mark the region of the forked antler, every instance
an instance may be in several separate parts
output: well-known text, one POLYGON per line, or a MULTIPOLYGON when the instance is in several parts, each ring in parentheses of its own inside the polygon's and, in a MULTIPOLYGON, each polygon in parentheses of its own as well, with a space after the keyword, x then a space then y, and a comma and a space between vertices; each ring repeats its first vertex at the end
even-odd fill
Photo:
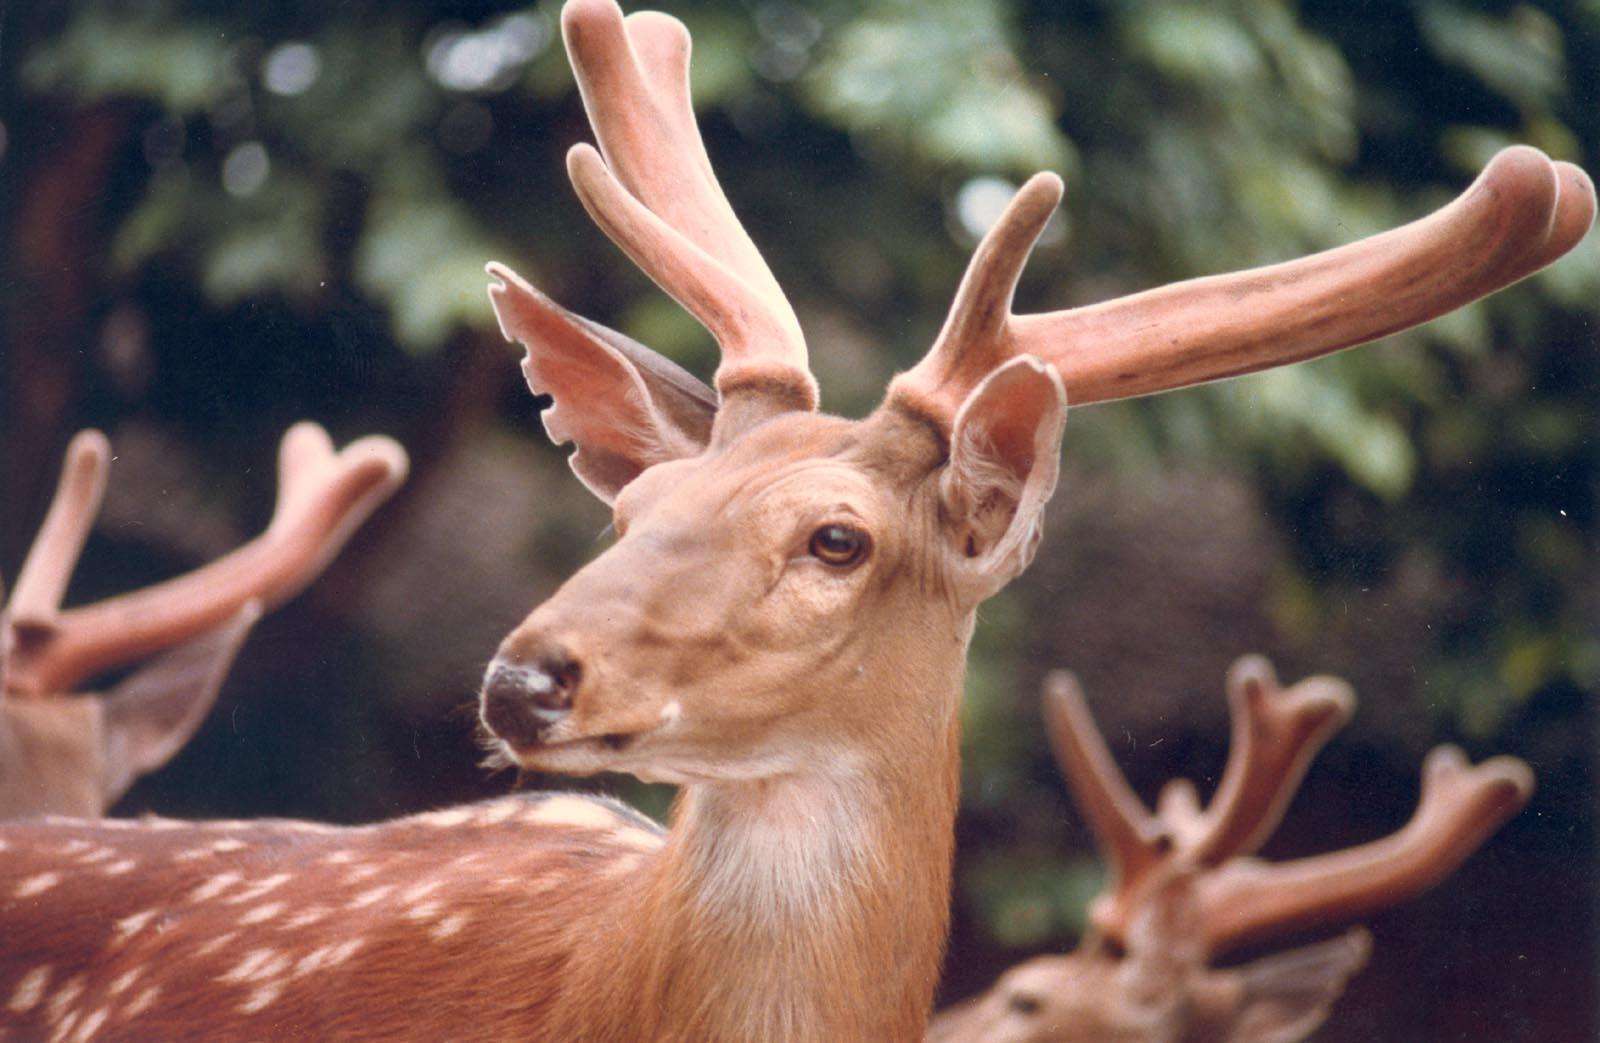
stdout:
POLYGON ((816 408, 816 388, 807 368, 806 348, 799 324, 779 285, 735 215, 717 181, 704 148, 692 108, 689 83, 690 36, 680 21, 659 12, 640 12, 625 18, 614 0, 569 0, 561 15, 566 46, 600 150, 580 143, 568 153, 568 171, 585 208, 610 238, 714 335, 724 354, 715 382, 724 396, 739 386, 757 385, 786 395, 790 408, 816 408))
POLYGON ((1343 681, 1316 677, 1282 689, 1265 659, 1246 656, 1231 669, 1227 685, 1234 737, 1223 779, 1209 808, 1201 810, 1191 784, 1170 784, 1153 816, 1134 795, 1094 725, 1080 688, 1070 674, 1057 671, 1046 680, 1046 723, 1059 763, 1111 867, 1111 883, 1090 907, 1091 922, 1100 935, 1126 945, 1132 925, 1153 896, 1177 880, 1194 889, 1202 952, 1211 957, 1248 942, 1314 927, 1348 924, 1370 912, 1397 904, 1433 886, 1452 872, 1529 799, 1532 789, 1531 771, 1516 758, 1498 757, 1473 767, 1452 746, 1435 749, 1425 765, 1422 797, 1412 823, 1387 838, 1343 851, 1277 864, 1247 858, 1269 837, 1315 753, 1353 710, 1353 695, 1343 681))
POLYGON ((990 372, 1012 356, 1031 354, 1055 366, 1072 402, 1082 404, 1149 394, 1313 358, 1418 325, 1532 274, 1574 247, 1592 224, 1595 211, 1594 186, 1581 170, 1523 145, 1500 151, 1462 196, 1436 213, 1395 230, 1295 261, 1227 275, 1191 280, 1091 306, 1043 314, 1012 315, 1012 297, 1026 257, 1062 197, 1060 178, 1040 173, 1024 185, 978 247, 940 336, 926 358, 891 384, 891 396, 948 428, 965 396, 990 372))
POLYGON ((62 610, 59 604, 101 499, 109 463, 108 443, 98 432, 84 432, 72 441, 53 504, 21 571, 6 612, 13 642, 5 682, 9 694, 36 695, 71 691, 94 675, 178 644, 229 621, 253 600, 268 609, 294 595, 315 577, 361 523, 398 487, 408 469, 406 455, 396 442, 384 437, 363 438, 336 454, 325 431, 315 424, 301 423, 285 434, 279 454, 279 492, 271 524, 261 536, 223 558, 185 575, 145 589, 78 608, 62 610))
POLYGON ((1197 882, 1208 951, 1224 951, 1261 938, 1351 921, 1411 899, 1448 877, 1505 822, 1527 804, 1533 788, 1532 772, 1522 760, 1502 755, 1471 766, 1458 748, 1445 746, 1433 749, 1424 765, 1421 799, 1411 821, 1396 833, 1365 845, 1287 862, 1271 864, 1240 858, 1197 882))

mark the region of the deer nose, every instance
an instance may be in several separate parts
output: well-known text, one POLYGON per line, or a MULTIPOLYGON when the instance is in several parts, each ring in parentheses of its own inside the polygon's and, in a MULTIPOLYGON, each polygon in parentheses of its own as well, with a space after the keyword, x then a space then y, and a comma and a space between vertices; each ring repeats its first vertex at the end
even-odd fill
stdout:
POLYGON ((516 746, 532 746, 542 741, 547 731, 567 716, 582 678, 580 663, 563 648, 552 645, 513 660, 498 656, 486 671, 481 698, 481 714, 484 723, 494 735, 516 746))

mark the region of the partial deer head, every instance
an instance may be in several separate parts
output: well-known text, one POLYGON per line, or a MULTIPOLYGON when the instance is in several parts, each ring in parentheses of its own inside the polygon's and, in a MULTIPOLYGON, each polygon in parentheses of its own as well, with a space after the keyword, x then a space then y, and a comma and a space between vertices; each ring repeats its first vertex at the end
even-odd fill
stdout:
POLYGON ((1112 871, 1108 887, 1090 907, 1091 932, 1074 954, 1036 958, 1010 970, 988 993, 941 1016, 929 1036, 943 1043, 1073 1043, 1090 1040, 1135 1043, 1291 1043, 1305 1038, 1321 1024, 1349 978, 1364 965, 1371 943, 1363 929, 1221 970, 1210 964, 1247 944, 1259 945, 1352 923, 1412 898, 1446 878, 1529 800, 1534 782, 1526 763, 1502 756, 1471 767, 1455 747, 1435 748, 1424 765, 1421 800, 1411 822, 1390 837, 1341 851, 1271 865, 1251 857, 1273 832, 1316 752, 1352 712, 1354 695, 1342 681, 1317 676, 1283 689, 1265 659, 1247 656, 1234 665, 1226 686, 1233 726, 1228 762, 1212 802, 1202 810, 1192 783, 1176 779, 1163 790, 1154 815, 1140 802, 1116 767, 1071 674, 1052 673, 1044 692, 1047 724, 1058 761, 1112 871))
POLYGON ((577 445, 570 462, 580 479, 613 509, 618 542, 577 574, 506 639, 485 679, 483 719, 511 757, 528 766, 574 773, 617 769, 667 781, 750 780, 817 770, 819 749, 833 751, 827 762, 872 760, 932 729, 943 743, 976 606, 1027 567, 1040 537, 1043 508, 1054 490, 1065 406, 1147 394, 1316 357, 1421 323, 1529 275, 1573 247, 1593 221, 1594 188, 1579 169, 1522 146, 1502 151, 1458 201, 1410 226, 1295 262, 1172 286, 1072 311, 1013 316, 1012 293, 1031 246, 1058 205, 1063 185, 1052 173, 1030 179, 980 244, 941 333, 925 360, 893 380, 884 403, 861 421, 822 415, 798 320, 717 183, 696 125, 688 90, 689 36, 678 21, 653 11, 625 17, 612 0, 569 0, 561 16, 565 41, 598 142, 568 152, 569 175, 592 218, 635 262, 709 330, 722 349, 714 391, 648 348, 561 308, 503 265, 491 265, 491 299, 504 333, 527 347, 524 371, 531 390, 554 397, 543 417, 552 438, 577 445))
POLYGON ((272 521, 261 536, 220 560, 156 586, 77 608, 59 607, 102 498, 110 462, 109 444, 98 431, 83 431, 71 442, 56 494, 0 618, 0 818, 51 813, 99 816, 140 776, 162 766, 187 742, 208 712, 233 659, 258 616, 293 596, 318 576, 367 517, 400 486, 408 465, 403 449, 386 437, 365 438, 336 453, 322 427, 304 422, 285 434, 279 453, 279 492, 272 521), (79 693, 80 686, 106 673, 164 652, 102 694, 79 693))

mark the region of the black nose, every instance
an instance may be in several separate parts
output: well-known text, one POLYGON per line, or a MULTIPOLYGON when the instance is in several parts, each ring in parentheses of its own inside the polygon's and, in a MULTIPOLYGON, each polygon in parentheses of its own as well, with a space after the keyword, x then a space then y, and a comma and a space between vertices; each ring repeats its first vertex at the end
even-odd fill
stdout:
POLYGON ((496 658, 486 673, 482 691, 481 710, 484 723, 496 736, 516 746, 530 746, 542 741, 546 732, 567 715, 582 676, 580 664, 562 649, 548 648, 520 663, 496 658))

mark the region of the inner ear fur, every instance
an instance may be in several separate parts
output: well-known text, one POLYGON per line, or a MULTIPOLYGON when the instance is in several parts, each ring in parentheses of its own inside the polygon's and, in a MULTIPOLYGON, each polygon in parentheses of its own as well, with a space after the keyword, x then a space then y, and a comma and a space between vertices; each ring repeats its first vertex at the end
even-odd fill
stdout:
POLYGON ((521 367, 531 391, 554 399, 542 414, 547 433, 555 444, 573 442, 577 448, 568 462, 581 481, 607 505, 644 470, 661 462, 698 455, 709 443, 718 406, 716 393, 669 359, 617 332, 568 311, 502 265, 491 264, 488 272, 500 281, 489 292, 503 335, 524 345, 528 351, 521 367))
POLYGON ((995 590, 1024 569, 1030 562, 1042 532, 1042 509, 1054 491, 1059 471, 1059 450, 1066 409, 1065 393, 1055 369, 1031 356, 1021 356, 996 369, 965 399, 952 425, 949 459, 940 480, 940 499, 964 568, 995 590))

